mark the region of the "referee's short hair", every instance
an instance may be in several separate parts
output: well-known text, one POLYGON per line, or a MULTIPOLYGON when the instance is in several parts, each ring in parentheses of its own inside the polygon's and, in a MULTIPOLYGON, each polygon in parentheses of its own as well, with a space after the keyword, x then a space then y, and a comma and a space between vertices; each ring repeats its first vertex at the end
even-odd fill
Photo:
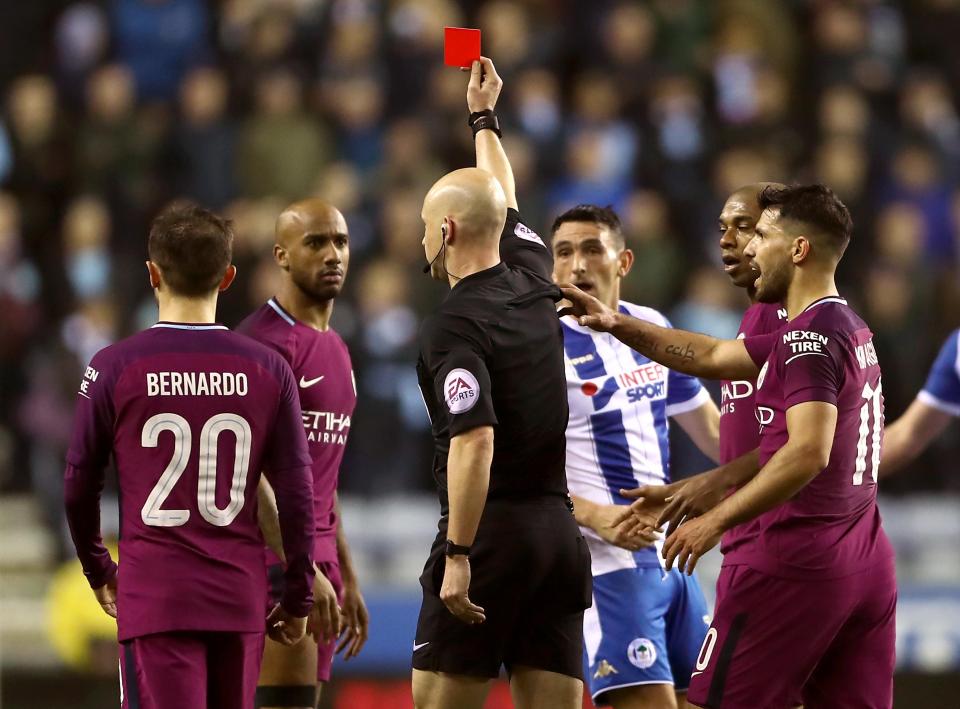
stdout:
POLYGON ((555 235, 562 224, 569 222, 584 222, 606 227, 620 249, 624 248, 626 244, 622 231, 622 222, 610 204, 604 207, 592 204, 579 204, 567 210, 556 217, 551 228, 551 235, 555 235))

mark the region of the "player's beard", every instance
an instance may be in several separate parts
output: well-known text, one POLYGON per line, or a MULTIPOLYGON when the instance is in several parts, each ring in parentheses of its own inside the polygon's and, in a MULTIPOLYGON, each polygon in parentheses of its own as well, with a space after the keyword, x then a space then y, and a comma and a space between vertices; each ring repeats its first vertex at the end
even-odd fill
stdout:
POLYGON ((336 298, 339 294, 342 288, 343 280, 338 284, 330 284, 318 283, 314 273, 300 272, 291 271, 290 273, 293 283, 312 300, 319 302, 325 302, 336 298))
POLYGON ((761 274, 756 292, 756 301, 764 303, 781 303, 786 299, 792 277, 792 265, 787 261, 761 270, 761 274))

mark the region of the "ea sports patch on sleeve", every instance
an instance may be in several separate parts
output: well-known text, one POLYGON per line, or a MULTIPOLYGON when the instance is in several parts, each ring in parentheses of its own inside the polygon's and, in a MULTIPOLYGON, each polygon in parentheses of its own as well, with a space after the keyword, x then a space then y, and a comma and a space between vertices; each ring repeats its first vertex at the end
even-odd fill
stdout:
POLYGON ((546 246, 538 234, 522 223, 517 222, 514 232, 514 234, 518 237, 538 244, 546 249, 546 246))
POLYGON ((455 414, 465 413, 474 407, 479 399, 480 389, 478 379, 469 371, 462 368, 456 368, 449 372, 444 381, 444 389, 445 399, 450 413, 455 414))

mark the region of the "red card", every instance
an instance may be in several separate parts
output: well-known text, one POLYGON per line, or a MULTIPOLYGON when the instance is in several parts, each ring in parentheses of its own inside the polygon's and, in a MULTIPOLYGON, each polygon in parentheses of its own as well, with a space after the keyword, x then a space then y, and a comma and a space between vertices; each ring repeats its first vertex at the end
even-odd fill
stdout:
POLYGON ((473 62, 479 60, 481 55, 481 31, 477 29, 450 27, 444 27, 444 63, 448 66, 470 68, 473 62))

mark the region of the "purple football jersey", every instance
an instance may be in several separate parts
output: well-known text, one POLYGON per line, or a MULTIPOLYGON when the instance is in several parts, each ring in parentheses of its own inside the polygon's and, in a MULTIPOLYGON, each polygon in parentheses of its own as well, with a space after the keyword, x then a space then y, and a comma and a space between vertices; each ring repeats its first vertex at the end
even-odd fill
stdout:
POLYGON ((336 534, 338 523, 335 508, 335 500, 340 468, 356 403, 356 390, 351 361, 346 345, 334 330, 319 331, 297 320, 272 298, 242 322, 237 330, 271 347, 281 354, 290 365, 298 384, 304 427, 312 460, 314 514, 316 526, 314 557, 316 561, 337 561, 336 534))
POLYGON ((78 554, 93 588, 111 579, 115 568, 99 537, 99 497, 105 465, 113 454, 119 477, 121 529, 117 603, 119 640, 171 631, 263 632, 267 588, 262 537, 258 527, 256 492, 261 469, 267 472, 276 490, 286 554, 289 560, 284 608, 302 617, 311 609, 313 524, 310 460, 302 429, 296 382, 286 362, 273 351, 219 325, 159 324, 95 354, 81 382, 65 481, 67 513, 78 554))
MULTIPOLYGON (((759 447, 759 426, 755 412, 755 381, 730 381, 724 380, 721 385, 721 412, 719 434, 720 464, 725 464, 759 447)), ((744 314, 738 333, 738 339, 777 332, 786 323, 786 310, 779 304, 754 303, 744 314)), ((752 520, 726 531, 721 540, 721 553, 726 554, 757 533, 757 520, 752 520)))
POLYGON ((724 556, 724 565, 744 564, 762 572, 785 578, 835 578, 852 574, 889 559, 893 551, 882 528, 876 501, 878 472, 883 431, 883 404, 880 369, 869 328, 840 297, 827 297, 814 302, 775 334, 744 339, 747 350, 761 369, 756 387, 756 408, 760 429, 760 463, 762 467, 788 441, 786 410, 795 405, 811 401, 833 403, 839 412, 828 466, 788 501, 757 517, 758 533, 724 556))

